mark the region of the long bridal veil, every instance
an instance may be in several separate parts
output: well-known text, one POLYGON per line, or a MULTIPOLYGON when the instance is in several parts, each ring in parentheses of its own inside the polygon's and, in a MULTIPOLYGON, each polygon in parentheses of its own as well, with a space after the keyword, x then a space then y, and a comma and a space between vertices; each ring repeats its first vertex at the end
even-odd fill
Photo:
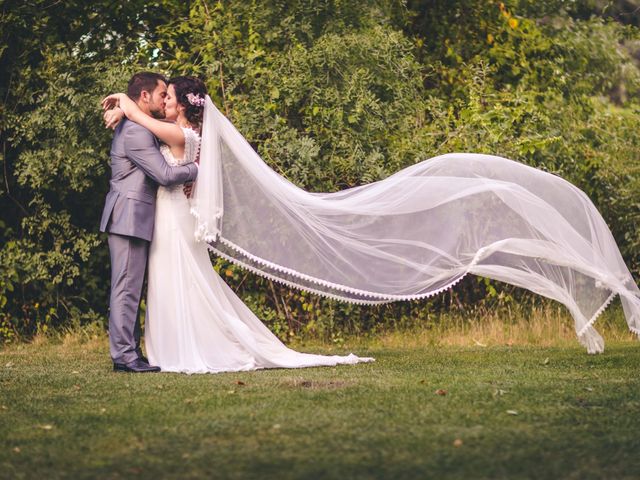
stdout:
POLYGON ((572 314, 579 340, 590 353, 603 352, 604 342, 592 324, 616 294, 620 296, 629 329, 640 336, 640 292, 623 260, 612 235, 597 209, 582 191, 561 178, 504 158, 477 154, 447 154, 415 164, 381 181, 333 193, 311 193, 300 189, 267 166, 238 131, 207 97, 205 107, 200 157, 201 166, 192 201, 192 213, 197 217, 196 238, 206 241, 214 252, 256 273, 281 283, 340 300, 370 304, 429 297, 451 287, 469 273, 510 283, 563 303, 572 314))

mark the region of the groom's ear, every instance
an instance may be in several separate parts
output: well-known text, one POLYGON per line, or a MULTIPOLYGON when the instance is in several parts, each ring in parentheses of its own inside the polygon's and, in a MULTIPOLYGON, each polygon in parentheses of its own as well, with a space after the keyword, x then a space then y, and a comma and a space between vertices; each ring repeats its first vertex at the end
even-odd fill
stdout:
POLYGON ((142 90, 140 93, 140 98, 139 96, 138 102, 147 103, 149 103, 151 98, 151 92, 150 92, 146 90, 142 90))

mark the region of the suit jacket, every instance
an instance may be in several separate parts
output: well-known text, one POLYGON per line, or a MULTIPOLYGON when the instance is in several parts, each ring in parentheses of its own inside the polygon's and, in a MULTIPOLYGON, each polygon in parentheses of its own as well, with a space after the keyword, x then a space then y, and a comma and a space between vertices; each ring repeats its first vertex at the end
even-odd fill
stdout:
POLYGON ((159 150, 159 143, 156 137, 147 129, 133 122, 124 119, 116 129, 111 148, 111 171, 110 190, 107 195, 100 226, 100 231, 135 237, 151 241, 153 236, 156 196, 158 185, 168 186, 195 180, 199 168, 193 163, 175 167, 168 165, 159 150))

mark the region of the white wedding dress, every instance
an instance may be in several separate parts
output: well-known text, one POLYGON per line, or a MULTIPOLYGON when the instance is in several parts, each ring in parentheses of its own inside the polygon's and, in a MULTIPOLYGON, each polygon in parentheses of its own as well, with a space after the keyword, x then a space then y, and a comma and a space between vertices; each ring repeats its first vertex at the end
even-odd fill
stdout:
MULTIPOLYGON (((180 186, 158 188, 154 233, 150 248, 148 270, 147 321, 145 327, 145 344, 150 363, 161 367, 162 371, 192 373, 210 373, 253 370, 267 368, 296 368, 368 362, 373 358, 361 358, 352 354, 345 356, 330 356, 301 353, 288 348, 262 323, 221 278, 212 267, 206 243, 195 242, 195 219, 190 212, 190 205, 180 186)), ((201 138, 192 130, 183 128, 185 136, 185 159, 175 159, 167 145, 160 149, 170 166, 193 162, 197 156, 201 138)))

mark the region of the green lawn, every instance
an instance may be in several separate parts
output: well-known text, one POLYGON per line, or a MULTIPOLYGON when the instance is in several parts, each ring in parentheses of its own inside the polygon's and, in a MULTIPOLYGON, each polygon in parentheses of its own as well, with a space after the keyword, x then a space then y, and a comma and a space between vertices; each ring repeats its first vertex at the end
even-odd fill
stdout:
MULTIPOLYGON (((580 348, 427 346, 415 348, 359 344, 355 353, 376 356, 376 363, 339 367, 191 376, 172 374, 112 374, 104 338, 84 343, 17 345, 0 350, 0 478, 222 478, 314 478, 366 479, 371 478, 518 478, 631 479, 640 477, 640 343, 610 342, 604 355, 589 356, 580 348)), ((337 352, 326 347, 315 347, 312 351, 337 352)))

